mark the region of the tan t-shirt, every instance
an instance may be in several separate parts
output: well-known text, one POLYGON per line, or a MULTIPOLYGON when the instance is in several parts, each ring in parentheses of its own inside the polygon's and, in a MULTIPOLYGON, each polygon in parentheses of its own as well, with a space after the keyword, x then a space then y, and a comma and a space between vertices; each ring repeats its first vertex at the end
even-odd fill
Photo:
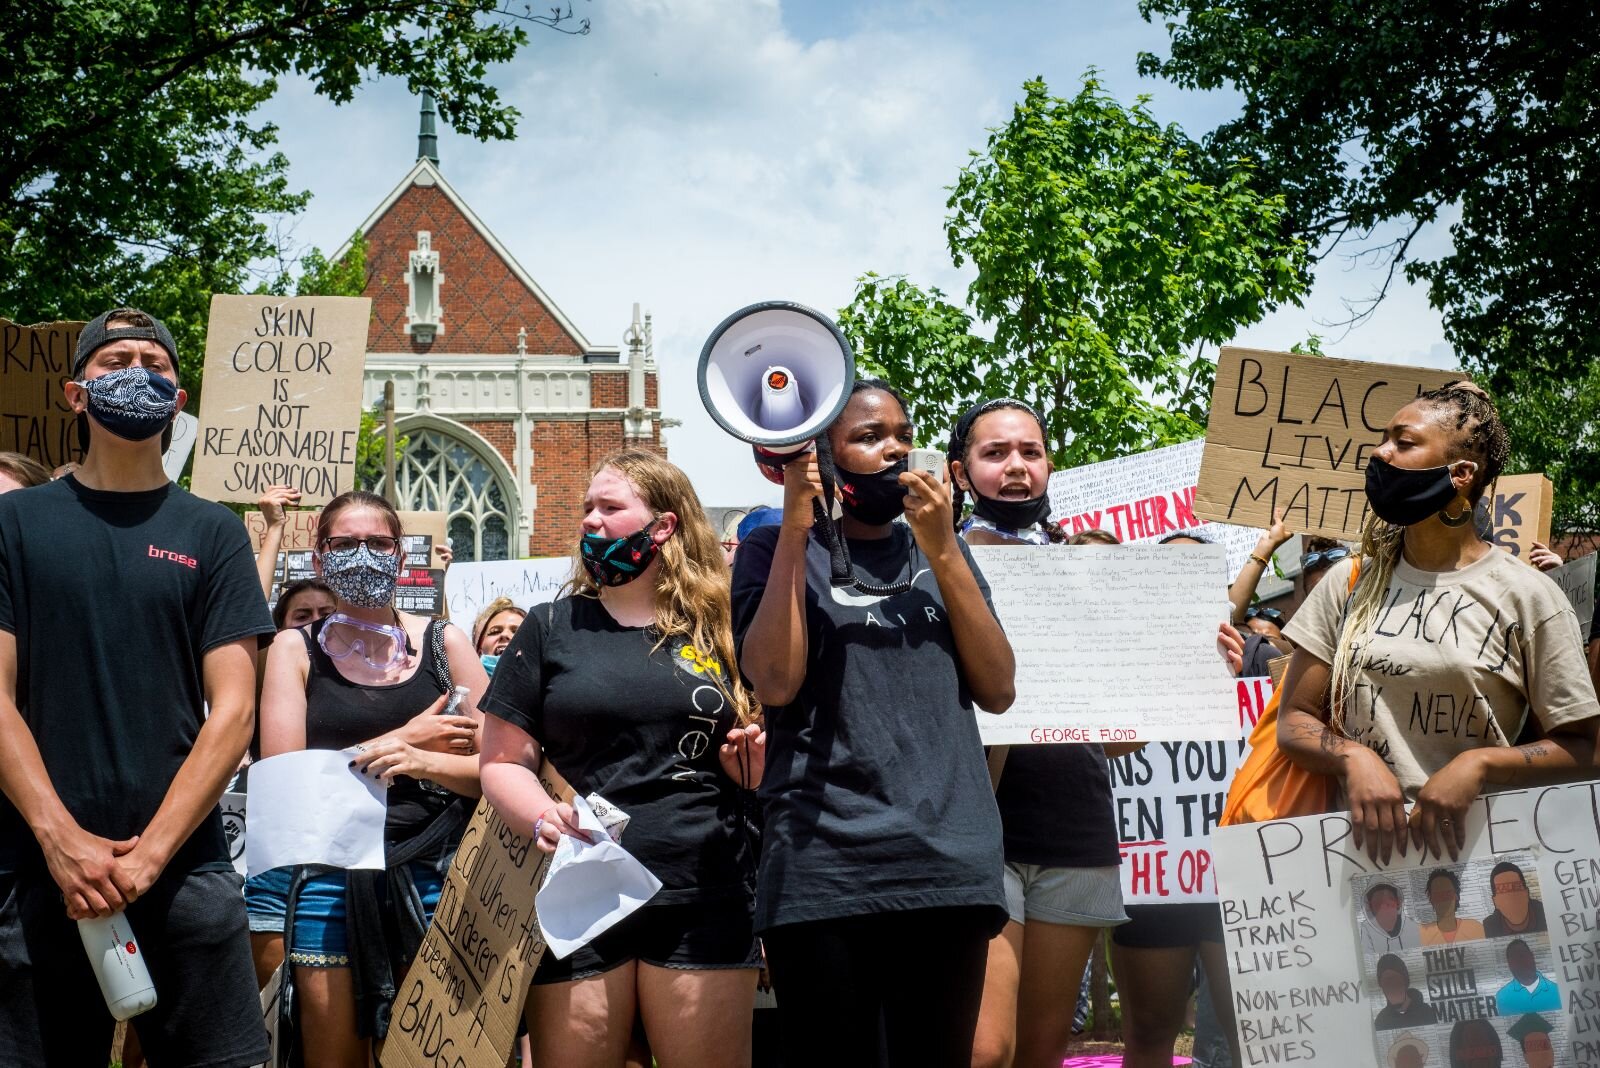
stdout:
MULTIPOLYGON (((1574 612, 1556 584, 1534 568, 1496 549, 1468 567, 1452 572, 1423 572, 1399 559, 1371 635, 1356 652, 1353 688, 1343 719, 1344 734, 1382 755, 1411 801, 1430 776, 1463 751, 1478 747, 1511 745, 1520 733, 1530 708, 1545 731, 1600 715, 1574 612)), ((1331 666, 1345 617, 1352 560, 1338 563, 1305 600, 1284 632, 1308 653, 1331 666)))

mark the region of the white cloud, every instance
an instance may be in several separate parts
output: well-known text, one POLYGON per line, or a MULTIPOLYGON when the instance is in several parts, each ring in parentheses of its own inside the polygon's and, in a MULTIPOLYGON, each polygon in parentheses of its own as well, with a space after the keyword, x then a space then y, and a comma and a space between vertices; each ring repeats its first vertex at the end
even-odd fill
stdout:
MULTIPOLYGON (((927 1, 845 7, 832 19, 810 8, 788 21, 779 0, 600 0, 589 7, 594 33, 577 39, 535 31, 530 47, 496 76, 504 95, 524 113, 515 142, 481 144, 442 130, 441 164, 450 181, 593 342, 618 344, 634 300, 654 312, 665 412, 685 424, 668 435, 672 458, 687 469, 709 505, 776 499, 776 491, 748 465, 726 461, 739 450, 702 412, 694 382, 695 361, 706 334, 727 313, 756 299, 791 298, 831 312, 849 299, 854 278, 868 269, 908 275, 960 295, 966 286, 944 248, 945 189, 990 127, 1004 120, 1025 79, 1041 72, 1059 93, 1071 93, 1085 67, 1097 64, 1119 98, 1152 92, 1158 117, 1199 131, 1226 116, 1229 97, 1180 92, 1132 74, 1138 48, 1160 49, 1164 35, 1129 11, 1004 1, 983 9, 927 1)), ((395 83, 373 85, 350 107, 335 109, 295 82, 270 105, 298 184, 317 195, 295 232, 302 242, 335 248, 408 168, 415 154, 416 103, 395 83)), ((1441 339, 1436 318, 1401 288, 1373 320, 1337 346, 1340 351, 1380 358, 1421 358, 1441 339)), ((1307 312, 1282 313, 1244 336, 1250 344, 1284 348, 1338 314, 1337 294, 1362 296, 1370 283, 1326 267, 1307 312)))

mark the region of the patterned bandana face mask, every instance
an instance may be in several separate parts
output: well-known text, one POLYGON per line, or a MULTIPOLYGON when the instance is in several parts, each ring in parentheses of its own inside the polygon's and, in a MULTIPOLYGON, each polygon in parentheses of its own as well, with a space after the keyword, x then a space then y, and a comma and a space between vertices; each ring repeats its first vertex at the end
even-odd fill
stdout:
POLYGON ((404 630, 398 626, 372 623, 352 618, 342 613, 335 613, 326 620, 318 634, 318 644, 327 655, 336 660, 342 660, 357 655, 375 670, 384 670, 399 666, 406 661, 409 651, 408 639, 404 630), (333 629, 336 624, 340 626, 371 633, 388 639, 390 653, 386 659, 376 659, 369 654, 368 641, 333 629))
POLYGON ((659 519, 658 515, 633 535, 617 538, 609 538, 599 534, 583 533, 580 544, 581 561, 586 571, 598 587, 613 587, 623 585, 638 577, 660 553, 660 546, 651 537, 651 531, 659 519))
POLYGON ((128 367, 77 382, 87 393, 89 415, 106 430, 127 440, 142 441, 161 433, 171 422, 177 410, 177 386, 166 378, 140 367, 128 367))
POLYGON ((364 543, 352 549, 321 552, 322 578, 340 600, 361 608, 382 608, 392 603, 401 560, 399 553, 383 555, 372 552, 364 543))

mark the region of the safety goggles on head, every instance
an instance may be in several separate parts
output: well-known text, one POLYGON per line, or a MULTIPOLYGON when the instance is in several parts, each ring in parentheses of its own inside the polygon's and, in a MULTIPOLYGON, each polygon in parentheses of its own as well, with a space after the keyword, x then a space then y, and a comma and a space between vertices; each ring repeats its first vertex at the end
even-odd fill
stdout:
POLYGON ((1326 567, 1330 567, 1352 555, 1352 550, 1344 546, 1336 546, 1331 548, 1303 554, 1301 558, 1301 565, 1302 573, 1308 573, 1326 567))
POLYGON ((383 556, 393 556, 399 548, 399 540, 393 536, 381 535, 362 538, 347 536, 330 537, 322 542, 323 552, 347 552, 364 544, 372 554, 383 556))
POLYGON ((1245 616, 1246 620, 1261 619, 1281 628, 1285 625, 1286 620, 1282 612, 1277 609, 1256 606, 1252 606, 1246 609, 1245 616))

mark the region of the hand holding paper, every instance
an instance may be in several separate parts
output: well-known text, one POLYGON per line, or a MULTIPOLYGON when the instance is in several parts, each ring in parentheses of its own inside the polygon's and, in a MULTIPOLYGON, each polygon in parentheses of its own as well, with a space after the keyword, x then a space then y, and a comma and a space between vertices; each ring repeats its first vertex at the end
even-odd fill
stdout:
POLYGON ((545 883, 536 896, 537 919, 551 953, 561 960, 643 906, 662 887, 659 879, 611 838, 609 829, 595 809, 609 810, 601 798, 593 797, 593 805, 581 797, 573 797, 572 805, 579 829, 589 833, 591 842, 563 833, 556 848, 545 883))
POLYGON ((340 750, 306 750, 267 758, 251 766, 249 794, 251 822, 246 842, 246 863, 251 876, 278 867, 308 864, 324 864, 342 868, 384 868, 384 832, 387 809, 385 784, 364 778, 349 768, 350 755, 340 750))

